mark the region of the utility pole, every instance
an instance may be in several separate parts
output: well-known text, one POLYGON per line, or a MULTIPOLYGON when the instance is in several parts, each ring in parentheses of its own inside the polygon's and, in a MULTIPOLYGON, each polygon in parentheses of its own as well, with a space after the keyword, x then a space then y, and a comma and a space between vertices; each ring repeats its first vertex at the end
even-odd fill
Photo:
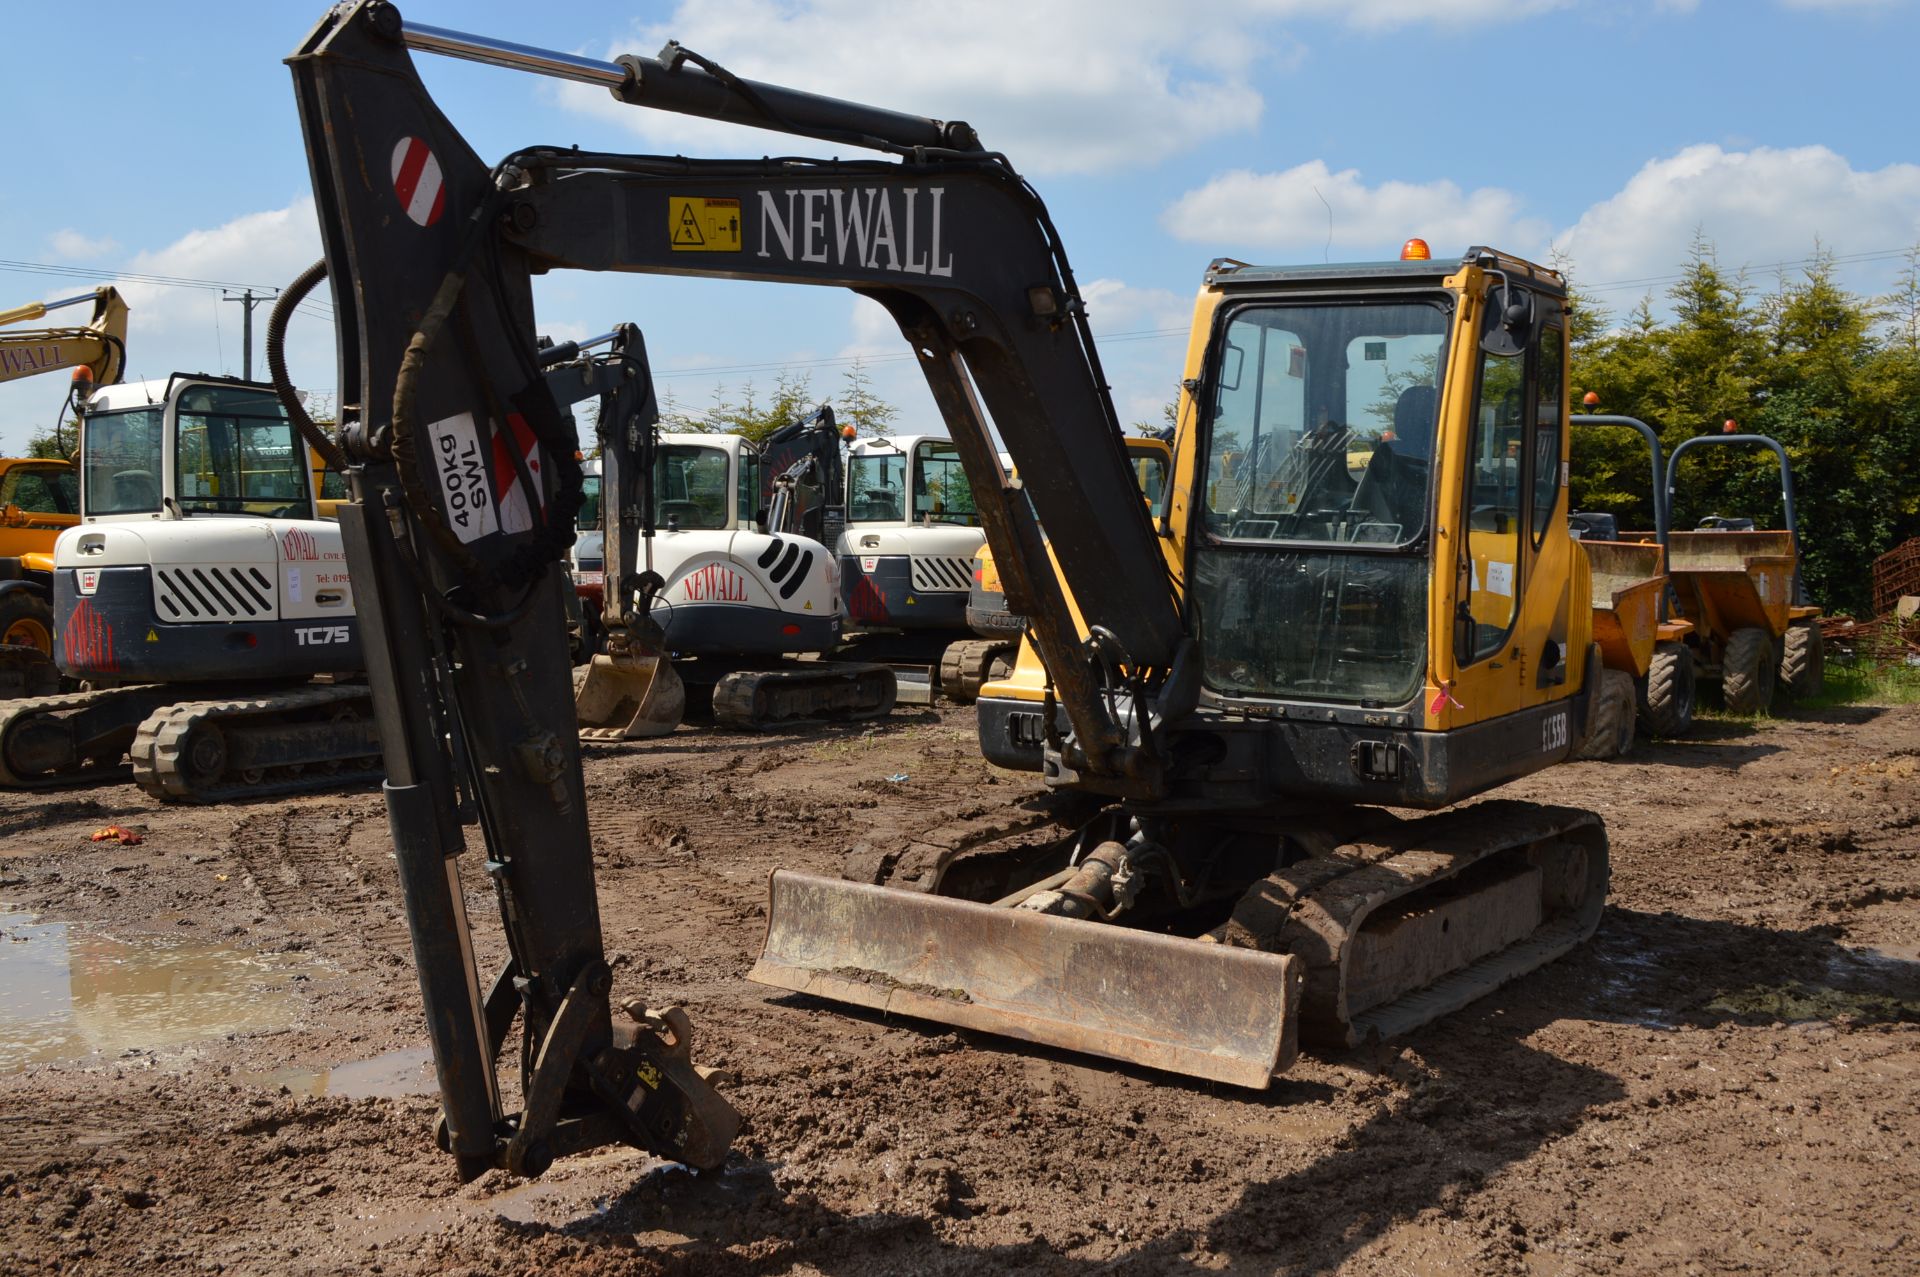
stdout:
POLYGON ((223 289, 223 300, 244 304, 243 335, 243 379, 252 381, 252 350, 251 341, 253 308, 257 305, 274 300, 279 290, 271 294, 256 296, 252 289, 248 288, 239 296, 232 295, 223 289))

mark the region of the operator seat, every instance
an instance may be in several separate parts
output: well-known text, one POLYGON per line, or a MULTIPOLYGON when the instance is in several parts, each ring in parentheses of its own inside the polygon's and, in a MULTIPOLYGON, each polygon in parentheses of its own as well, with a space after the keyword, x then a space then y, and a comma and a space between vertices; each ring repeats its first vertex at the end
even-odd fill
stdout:
POLYGON ((151 472, 143 470, 129 470, 116 473, 112 478, 112 494, 114 508, 119 511, 131 512, 158 510, 161 506, 159 484, 151 472))
POLYGON ((1400 526, 1399 540, 1408 539, 1411 525, 1424 520, 1430 454, 1437 404, 1437 388, 1419 383, 1402 390, 1395 404, 1392 440, 1378 443, 1355 491, 1352 508, 1365 514, 1374 523, 1400 526))

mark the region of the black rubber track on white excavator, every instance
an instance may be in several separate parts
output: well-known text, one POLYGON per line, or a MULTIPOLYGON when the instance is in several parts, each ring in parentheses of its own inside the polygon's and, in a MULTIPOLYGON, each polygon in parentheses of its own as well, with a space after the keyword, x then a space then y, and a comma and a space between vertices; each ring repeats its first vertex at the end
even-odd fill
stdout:
POLYGON ((141 718, 165 698, 165 690, 150 684, 16 699, 0 702, 0 786, 17 789, 45 789, 123 780, 129 775, 124 755, 141 718), (76 750, 75 738, 94 742, 76 750))
POLYGON ((384 777, 369 690, 364 685, 331 685, 240 699, 195 701, 164 707, 142 722, 130 750, 136 783, 161 801, 214 802, 237 798, 313 792, 373 783, 384 777))
POLYGON ((736 671, 725 676, 713 687, 712 713, 717 724, 751 730, 817 723, 858 721, 883 717, 893 709, 897 695, 894 671, 885 665, 823 662, 797 662, 788 669, 761 671, 736 671))

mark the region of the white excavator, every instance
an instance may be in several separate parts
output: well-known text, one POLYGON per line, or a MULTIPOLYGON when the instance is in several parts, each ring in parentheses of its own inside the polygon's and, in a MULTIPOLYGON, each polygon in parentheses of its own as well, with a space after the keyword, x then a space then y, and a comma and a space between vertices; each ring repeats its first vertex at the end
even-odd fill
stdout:
MULTIPOLYGON (((885 665, 792 658, 822 656, 840 645, 843 625, 838 566, 823 542, 804 533, 819 510, 817 476, 834 468, 839 442, 828 407, 778 432, 769 455, 738 435, 656 432, 657 417, 641 334, 628 324, 605 337, 612 349, 595 366, 601 389, 598 428, 604 575, 602 617, 608 651, 593 658, 577 685, 576 707, 586 739, 634 739, 670 733, 683 717, 688 688, 709 703, 716 723, 749 728, 878 717, 890 711, 897 695, 894 674, 885 665), (793 459, 773 485, 774 501, 763 513, 761 472, 769 457, 793 459), (674 659, 638 655, 629 639, 640 625, 659 634, 647 646, 674 659)), ((548 376, 563 397, 569 384, 585 388, 597 375, 591 370, 576 384, 566 372, 548 376)))
POLYGON ((133 780, 159 799, 196 801, 327 788, 381 775, 354 604, 337 523, 318 518, 308 451, 270 386, 202 374, 176 374, 167 379, 101 386, 85 396, 80 437, 81 521, 57 538, 54 557, 55 662, 79 690, 0 704, 0 785, 31 789, 121 776, 130 757, 133 780))
POLYGON ((933 435, 904 435, 858 440, 848 448, 846 526, 837 543, 844 599, 859 653, 892 662, 903 684, 902 699, 928 703, 937 693, 968 702, 994 669, 995 659, 1010 657, 1014 641, 976 639, 967 617, 975 560, 985 543, 985 530, 957 449, 949 437, 933 435))

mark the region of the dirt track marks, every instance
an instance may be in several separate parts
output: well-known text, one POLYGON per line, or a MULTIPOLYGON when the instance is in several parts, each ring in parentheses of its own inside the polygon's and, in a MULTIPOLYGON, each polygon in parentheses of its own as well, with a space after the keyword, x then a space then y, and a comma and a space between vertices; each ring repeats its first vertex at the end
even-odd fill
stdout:
POLYGON ((384 817, 354 810, 302 805, 245 817, 232 835, 232 853, 244 868, 270 916, 290 929, 321 938, 343 927, 351 929, 353 944, 333 947, 328 956, 351 963, 368 954, 382 967, 410 963, 410 943, 390 855, 391 846, 384 817))

